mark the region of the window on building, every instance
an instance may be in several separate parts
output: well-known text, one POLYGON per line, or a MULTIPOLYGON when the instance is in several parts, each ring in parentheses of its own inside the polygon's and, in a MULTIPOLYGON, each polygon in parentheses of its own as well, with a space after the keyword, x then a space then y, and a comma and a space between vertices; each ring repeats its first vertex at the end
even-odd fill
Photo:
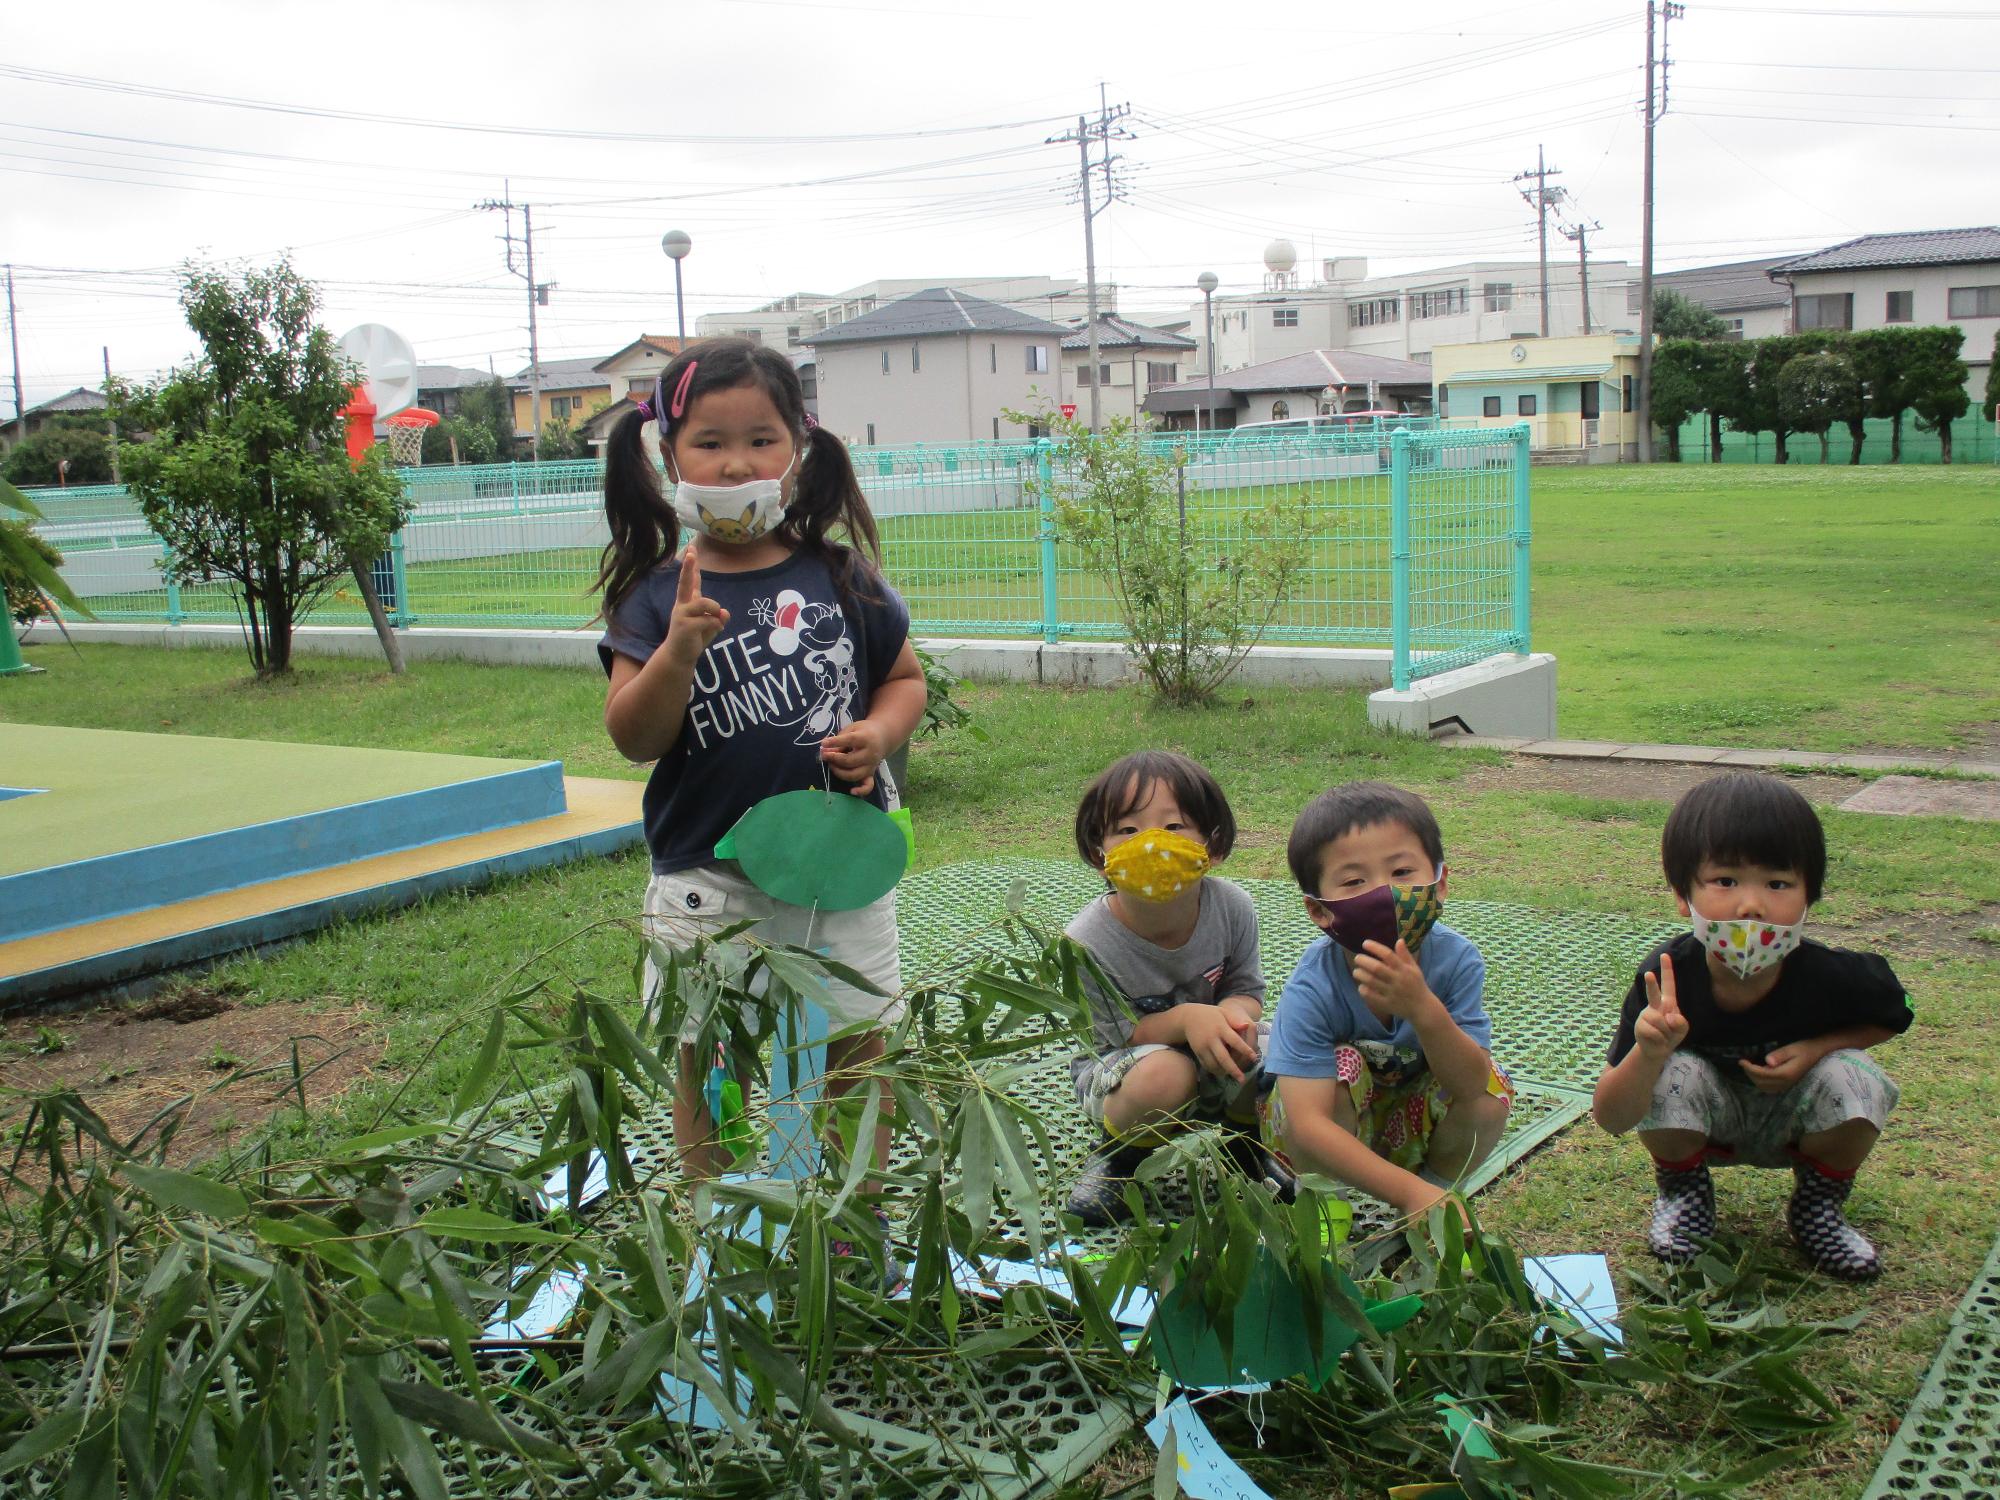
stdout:
POLYGON ((1076 367, 1076 382, 1079 387, 1090 387, 1093 383, 1093 368, 1087 364, 1083 364, 1076 367))
POLYGON ((1885 296, 1885 309, 1884 320, 1888 323, 1906 323, 1913 320, 1913 290, 1888 291, 1885 296))
POLYGON ((1599 418, 1601 414, 1601 386, 1599 380, 1592 379, 1580 382, 1580 416, 1587 421, 1599 418))
POLYGON ((1537 397, 1532 394, 1522 394, 1517 399, 1517 414, 1524 417, 1534 416, 1537 411, 1537 397))
POLYGON ((1272 402, 1270 413, 1271 420, 1283 420, 1289 417, 1289 402, 1282 400, 1272 402))
POLYGON ((887 376, 890 372, 890 353, 885 347, 881 352, 881 373, 887 376))
POLYGON ((1148 361, 1146 366, 1148 385, 1176 383, 1178 379, 1178 363, 1168 362, 1148 361))
POLYGON ((920 344, 913 342, 910 348, 912 373, 920 372, 921 366, 921 348, 920 344))
POLYGON ((1501 398, 1497 396, 1487 396, 1482 399, 1482 416, 1495 419, 1501 415, 1501 398))
POLYGON ((1725 338, 1740 341, 1744 336, 1744 318, 1739 317, 1735 318, 1726 318, 1722 320, 1726 328, 1725 338))
POLYGON ((580 405, 580 401, 574 398, 559 396, 549 398, 549 412, 551 421, 561 421, 567 418, 573 410, 580 405))
POLYGON ((1512 309, 1514 288, 1512 282, 1495 282, 1484 284, 1484 307, 1487 312, 1505 311, 1512 309))
POLYGON ((1273 308, 1272 315, 1272 321, 1273 327, 1282 328, 1294 328, 1299 326, 1299 308, 1273 308))
POLYGON ((1949 288, 1947 302, 1947 315, 1954 318, 2000 317, 2000 285, 1949 288))
POLYGON ((871 446, 876 444, 876 433, 875 424, 869 422, 866 426, 866 444, 871 446))
POLYGON ((1468 292, 1464 286, 1411 293, 1410 298, 1412 320, 1424 319, 1465 313, 1468 308, 1468 292))
POLYGON ((797 343, 801 334, 802 329, 800 325, 789 325, 786 331, 788 343, 797 343))
POLYGON ((1641 283, 1634 281, 1626 284, 1625 311, 1629 314, 1637 314, 1641 312, 1643 304, 1641 283))
POLYGON ((996 442, 999 438, 999 420, 996 415, 992 420, 992 437, 996 442))
POLYGON ((1049 358, 1049 346, 1037 344, 1026 346, 1026 369, 1028 373, 1047 373, 1050 367, 1049 358))
POLYGON ((1347 309, 1348 327, 1366 327, 1398 322, 1400 318, 1400 298, 1388 297, 1348 303, 1347 309))
POLYGON ((1027 427, 1028 440, 1032 442, 1038 440, 1044 436, 1045 430, 1042 424, 1034 422, 1030 422, 1027 427))
POLYGON ((1448 415, 1449 396, 1448 385, 1438 385, 1437 390, 1437 402, 1438 410, 1437 414, 1441 417, 1448 415))
POLYGON ((1853 325, 1852 314, 1852 293, 1797 296, 1795 328, 1799 331, 1818 329, 1851 329, 1853 325))
POLYGON ((1622 377, 1621 411, 1628 413, 1634 411, 1634 377, 1628 374, 1622 377))

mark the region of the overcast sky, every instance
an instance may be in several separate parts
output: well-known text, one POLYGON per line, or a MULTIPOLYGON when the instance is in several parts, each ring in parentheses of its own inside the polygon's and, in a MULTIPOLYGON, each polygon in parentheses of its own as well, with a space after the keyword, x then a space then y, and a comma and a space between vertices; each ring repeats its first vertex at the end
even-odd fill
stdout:
MULTIPOLYGON (((1232 291, 1258 286, 1265 243, 1287 235, 1308 267, 1333 254, 1365 255, 1376 273, 1479 257, 1534 256, 1534 223, 1514 179, 1544 148, 1598 257, 1639 259, 1644 13, 1642 0, 1361 7, 1093 0, 626 0, 617 6, 442 0, 354 8, 265 0, 102 0, 84 7, 13 3, 0 23, 0 259, 13 263, 26 404, 100 380, 103 345, 117 373, 145 378, 190 355, 173 273, 187 259, 265 262, 285 250, 323 288, 329 327, 386 321, 412 339, 421 361, 517 371, 526 359, 524 292, 506 269, 491 197, 535 204, 537 279, 557 284, 540 322, 544 358, 606 354, 642 331, 673 332, 672 275, 659 236, 686 230, 689 316, 882 278, 1084 273, 1076 146, 1045 143, 1105 99, 1131 107, 1115 170, 1122 197, 1095 221, 1098 265, 1128 315, 1184 316, 1204 268, 1232 291)), ((1672 96, 1659 136, 1658 255, 1661 269, 1812 249, 1862 233, 2000 222, 2000 11, 1968 3, 1690 4, 1671 28, 1672 96)), ((0 372, 0 409, 12 413, 11 366, 0 372)))

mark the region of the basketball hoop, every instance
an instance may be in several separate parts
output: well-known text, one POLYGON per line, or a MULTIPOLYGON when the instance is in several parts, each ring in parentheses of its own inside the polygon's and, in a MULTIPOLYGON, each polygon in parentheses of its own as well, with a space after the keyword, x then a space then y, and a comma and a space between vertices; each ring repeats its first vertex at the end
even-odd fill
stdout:
POLYGON ((399 467, 421 467, 423 439, 426 431, 440 422, 440 415, 436 412, 418 407, 409 407, 387 418, 388 439, 394 464, 399 467))

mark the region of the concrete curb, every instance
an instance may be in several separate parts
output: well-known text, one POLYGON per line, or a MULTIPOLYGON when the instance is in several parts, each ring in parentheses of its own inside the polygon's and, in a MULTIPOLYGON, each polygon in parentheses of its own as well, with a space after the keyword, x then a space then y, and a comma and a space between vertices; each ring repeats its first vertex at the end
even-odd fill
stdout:
POLYGON ((1446 748, 1485 748, 1538 757, 1606 761, 1632 761, 1714 765, 1729 768, 1802 768, 1831 771, 1945 771, 1965 776, 2000 778, 2000 762, 1965 756, 1936 755, 1917 752, 1891 755, 1793 750, 1748 750, 1719 747, 1473 735, 1454 735, 1438 740, 1446 748))

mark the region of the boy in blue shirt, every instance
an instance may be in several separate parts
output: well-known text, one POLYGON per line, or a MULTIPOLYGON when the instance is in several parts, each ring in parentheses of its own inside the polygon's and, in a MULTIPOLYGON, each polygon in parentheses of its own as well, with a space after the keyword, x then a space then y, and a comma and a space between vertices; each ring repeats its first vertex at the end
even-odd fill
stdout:
POLYGON ((1439 922, 1447 874, 1438 823, 1421 797, 1380 782, 1356 782, 1323 792, 1298 816, 1288 844, 1288 862, 1310 918, 1326 935, 1309 946, 1281 994, 1263 1068, 1276 1079, 1281 1128, 1294 1163, 1355 1187, 1411 1216, 1426 1212, 1493 1149, 1505 1127, 1513 1089, 1491 1061, 1491 1025, 1483 1008, 1484 961, 1470 940, 1439 922))

